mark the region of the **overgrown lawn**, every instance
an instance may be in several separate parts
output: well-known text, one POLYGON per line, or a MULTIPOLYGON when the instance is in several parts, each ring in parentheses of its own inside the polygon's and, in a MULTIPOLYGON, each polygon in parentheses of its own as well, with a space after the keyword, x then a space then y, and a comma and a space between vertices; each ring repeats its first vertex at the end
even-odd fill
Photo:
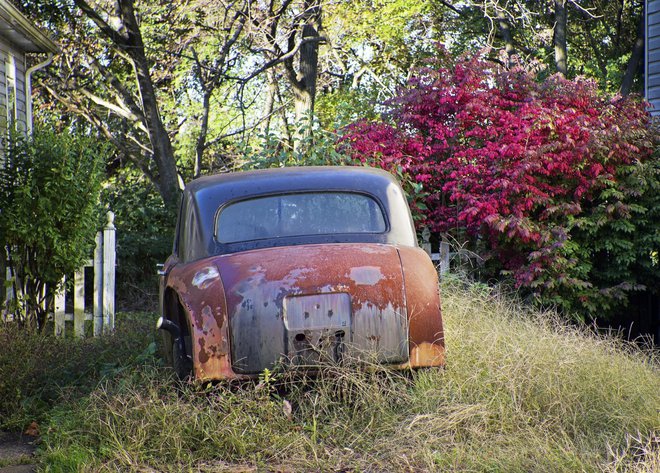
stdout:
MULTIPOLYGON (((89 377, 99 383, 93 389, 52 401, 49 409, 40 411, 46 424, 39 456, 46 471, 223 471, 238 468, 274 471, 492 471, 497 472, 660 471, 660 364, 655 354, 614 339, 601 337, 564 325, 550 314, 538 314, 491 289, 450 280, 442 285, 448 363, 444 370, 424 370, 407 377, 393 372, 329 366, 313 381, 291 380, 287 374, 266 373, 259 384, 180 385, 148 354, 153 332, 145 333, 142 347, 134 347, 133 358, 117 362, 105 375, 97 367, 89 377)), ((92 345, 112 342, 95 340, 92 345)), ((26 411, 19 418, 30 419, 26 411)))

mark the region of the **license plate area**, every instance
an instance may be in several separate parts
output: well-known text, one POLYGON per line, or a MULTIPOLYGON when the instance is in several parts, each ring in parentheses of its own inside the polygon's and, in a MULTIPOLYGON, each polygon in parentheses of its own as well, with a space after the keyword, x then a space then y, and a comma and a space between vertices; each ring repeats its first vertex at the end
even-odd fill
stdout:
POLYGON ((284 298, 283 311, 287 345, 287 356, 290 363, 294 365, 314 365, 324 361, 340 361, 344 350, 344 344, 350 342, 352 337, 351 328, 351 299, 348 293, 326 293, 323 294, 288 296, 284 298))

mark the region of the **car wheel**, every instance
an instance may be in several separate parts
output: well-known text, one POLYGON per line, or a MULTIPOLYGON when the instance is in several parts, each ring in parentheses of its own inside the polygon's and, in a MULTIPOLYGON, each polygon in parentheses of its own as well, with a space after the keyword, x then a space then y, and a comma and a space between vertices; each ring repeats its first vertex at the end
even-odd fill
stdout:
POLYGON ((192 377, 193 373, 193 366, 191 358, 185 353, 181 353, 180 344, 172 342, 172 365, 175 372, 177 376, 180 380, 187 380, 192 377))

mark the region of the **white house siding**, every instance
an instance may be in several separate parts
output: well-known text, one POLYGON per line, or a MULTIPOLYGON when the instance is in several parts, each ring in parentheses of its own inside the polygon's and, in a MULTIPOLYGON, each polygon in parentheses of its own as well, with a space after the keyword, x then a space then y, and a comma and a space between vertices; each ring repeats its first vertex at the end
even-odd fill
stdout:
MULTIPOLYGON (((6 110, 6 78, 5 61, 5 57, 2 52, 3 46, 0 40, 0 132, 4 134, 5 130, 7 129, 6 110)), ((1 149, 1 142, 0 147, 1 149)))
POLYGON ((26 92, 25 73, 27 68, 26 65, 26 58, 25 54, 15 56, 16 68, 17 106, 17 122, 21 130, 27 131, 27 111, 26 100, 28 100, 32 97, 26 97, 26 92))
POLYGON ((6 130, 7 122, 7 72, 5 66, 8 62, 10 54, 14 59, 15 68, 16 106, 17 129, 24 131, 27 130, 26 101, 25 81, 26 61, 25 53, 21 51, 4 41, 0 40, 0 130, 6 130))
POLYGON ((646 98, 652 104, 651 112, 653 115, 660 116, 660 0, 647 0, 646 9, 646 67, 645 82, 646 98))

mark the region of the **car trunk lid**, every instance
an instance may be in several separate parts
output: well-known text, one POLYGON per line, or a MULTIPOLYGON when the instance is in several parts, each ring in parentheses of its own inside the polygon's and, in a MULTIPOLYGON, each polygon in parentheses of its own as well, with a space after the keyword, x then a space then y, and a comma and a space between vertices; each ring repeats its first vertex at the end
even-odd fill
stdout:
POLYGON ((315 365, 324 360, 339 360, 347 356, 387 363, 402 363, 408 360, 408 328, 401 262, 396 248, 388 244, 333 244, 280 247, 221 256, 216 259, 226 294, 233 368, 237 373, 256 373, 271 367, 279 361, 295 365, 315 365))

